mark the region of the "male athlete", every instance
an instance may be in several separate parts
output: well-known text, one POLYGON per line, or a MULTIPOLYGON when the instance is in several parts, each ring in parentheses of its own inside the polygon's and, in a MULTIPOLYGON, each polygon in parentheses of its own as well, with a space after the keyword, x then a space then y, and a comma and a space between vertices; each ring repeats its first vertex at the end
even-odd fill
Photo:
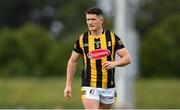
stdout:
POLYGON ((74 46, 74 49, 68 62, 67 69, 67 73, 66 86, 64 92, 64 97, 68 100, 71 96, 71 85, 72 81, 76 68, 77 62, 80 56, 81 54, 83 58, 83 67, 82 76, 81 98, 85 109, 110 109, 112 105, 114 102, 116 95, 115 87, 114 74, 115 67, 122 67, 127 65, 131 63, 131 61, 130 56, 121 39, 114 33, 110 31, 103 29, 103 20, 104 22, 103 14, 102 10, 98 8, 94 7, 94 8, 87 9, 85 14, 86 16, 86 20, 88 28, 88 31, 82 34, 76 42, 74 46), (120 57, 119 59, 115 61, 115 52, 120 57))

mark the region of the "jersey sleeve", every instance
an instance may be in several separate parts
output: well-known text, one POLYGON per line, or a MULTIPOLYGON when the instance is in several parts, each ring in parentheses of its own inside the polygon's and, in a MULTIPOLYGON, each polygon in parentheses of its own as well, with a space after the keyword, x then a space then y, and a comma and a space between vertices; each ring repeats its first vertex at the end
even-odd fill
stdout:
POLYGON ((82 54, 83 52, 80 46, 79 39, 77 39, 75 44, 74 45, 74 49, 73 50, 78 53, 82 54))
POLYGON ((115 50, 116 50, 120 49, 125 48, 124 44, 122 40, 123 39, 120 39, 115 33, 115 50))

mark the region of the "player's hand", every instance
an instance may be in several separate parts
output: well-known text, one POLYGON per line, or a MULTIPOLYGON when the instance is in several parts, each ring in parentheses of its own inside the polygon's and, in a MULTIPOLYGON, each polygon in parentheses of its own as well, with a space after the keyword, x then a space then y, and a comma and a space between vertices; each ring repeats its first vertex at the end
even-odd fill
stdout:
POLYGON ((103 69, 104 67, 107 71, 108 70, 116 67, 116 63, 118 62, 115 61, 108 61, 104 63, 103 64, 103 69))
POLYGON ((71 87, 70 86, 66 86, 64 90, 64 98, 66 99, 70 99, 71 97, 71 87))

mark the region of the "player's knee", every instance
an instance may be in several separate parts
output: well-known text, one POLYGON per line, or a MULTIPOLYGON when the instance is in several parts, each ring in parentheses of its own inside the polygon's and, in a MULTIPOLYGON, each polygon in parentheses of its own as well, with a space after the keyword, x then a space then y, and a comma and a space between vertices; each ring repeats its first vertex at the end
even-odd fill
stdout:
POLYGON ((83 99, 82 101, 85 109, 98 109, 99 107, 99 101, 90 99, 83 99))

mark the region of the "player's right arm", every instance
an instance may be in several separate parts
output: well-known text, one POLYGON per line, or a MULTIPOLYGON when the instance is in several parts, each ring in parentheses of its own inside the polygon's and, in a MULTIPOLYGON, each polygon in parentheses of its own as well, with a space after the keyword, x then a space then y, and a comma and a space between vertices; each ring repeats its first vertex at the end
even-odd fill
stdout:
POLYGON ((64 96, 67 100, 68 99, 71 97, 71 84, 74 74, 76 70, 77 62, 80 56, 80 54, 74 51, 73 51, 67 65, 67 71, 66 82, 66 86, 64 90, 64 96))

